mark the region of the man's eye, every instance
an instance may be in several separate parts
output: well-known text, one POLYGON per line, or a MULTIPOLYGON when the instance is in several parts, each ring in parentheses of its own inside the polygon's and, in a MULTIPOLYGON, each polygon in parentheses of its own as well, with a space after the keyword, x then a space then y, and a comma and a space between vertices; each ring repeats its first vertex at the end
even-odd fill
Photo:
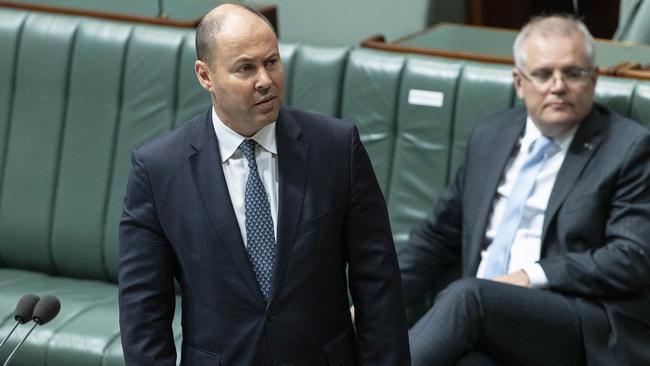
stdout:
POLYGON ((584 74, 582 71, 578 70, 570 70, 563 73, 565 78, 568 80, 578 80, 582 78, 584 74))
POLYGON ((534 72, 530 75, 533 77, 541 81, 545 81, 549 80, 552 76, 553 74, 550 72, 541 71, 539 72, 534 72))
POLYGON ((271 59, 265 62, 266 66, 273 66, 277 63, 277 59, 271 59))
POLYGON ((251 71, 253 69, 252 65, 248 64, 243 64, 245 65, 240 66, 239 70, 243 72, 251 71))

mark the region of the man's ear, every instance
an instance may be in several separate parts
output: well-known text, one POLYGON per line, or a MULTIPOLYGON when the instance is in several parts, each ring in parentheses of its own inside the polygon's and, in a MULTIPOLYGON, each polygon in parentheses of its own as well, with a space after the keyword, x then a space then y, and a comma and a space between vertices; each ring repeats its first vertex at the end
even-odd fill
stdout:
POLYGON ((513 67, 512 72, 513 82, 513 86, 515 89, 518 98, 523 99, 522 81, 522 77, 519 72, 520 71, 513 67))
POLYGON ((208 65, 204 61, 196 60, 195 63, 195 73, 199 83, 204 90, 210 91, 212 87, 212 82, 210 78, 210 74, 208 65))

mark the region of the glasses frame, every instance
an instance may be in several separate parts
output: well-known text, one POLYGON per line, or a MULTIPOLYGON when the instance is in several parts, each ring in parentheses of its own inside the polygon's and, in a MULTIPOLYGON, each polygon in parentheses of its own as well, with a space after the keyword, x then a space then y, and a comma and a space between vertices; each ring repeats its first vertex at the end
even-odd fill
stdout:
MULTIPOLYGON (((588 68, 575 67, 576 71, 580 71, 582 75, 579 79, 572 79, 567 77, 565 70, 558 70, 560 74, 559 78, 567 85, 571 86, 575 86, 581 84, 589 79, 597 72, 598 68, 597 66, 592 66, 588 68)), ((549 90, 554 83, 556 79, 556 70, 554 70, 551 76, 545 81, 541 81, 533 76, 528 74, 519 67, 515 67, 518 72, 523 78, 529 82, 540 91, 544 91, 549 90)))

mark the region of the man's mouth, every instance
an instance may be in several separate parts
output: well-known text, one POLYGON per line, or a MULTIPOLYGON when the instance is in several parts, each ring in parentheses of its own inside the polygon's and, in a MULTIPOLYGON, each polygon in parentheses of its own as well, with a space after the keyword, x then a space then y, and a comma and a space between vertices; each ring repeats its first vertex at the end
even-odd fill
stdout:
POLYGON ((257 106, 263 106, 267 104, 270 104, 273 99, 275 99, 275 96, 269 96, 262 98, 262 99, 254 104, 257 106))
POLYGON ((558 108, 566 108, 571 106, 571 103, 570 103, 566 101, 554 101, 546 103, 545 107, 558 108))

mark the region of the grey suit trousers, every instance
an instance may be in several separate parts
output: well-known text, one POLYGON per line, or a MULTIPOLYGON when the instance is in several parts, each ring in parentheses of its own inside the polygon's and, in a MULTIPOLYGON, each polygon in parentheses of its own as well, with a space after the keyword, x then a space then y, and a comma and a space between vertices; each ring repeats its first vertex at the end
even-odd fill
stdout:
MULTIPOLYGON (((578 307, 574 298, 557 293, 539 289, 531 289, 479 279, 470 278, 456 281, 439 294, 433 307, 414 325, 409 334, 413 366, 456 365, 460 361, 472 364, 529 365, 584 365, 586 361, 578 307), (488 357, 477 357, 472 351, 478 351, 488 357)), ((603 311, 600 326, 607 326, 603 311)))

